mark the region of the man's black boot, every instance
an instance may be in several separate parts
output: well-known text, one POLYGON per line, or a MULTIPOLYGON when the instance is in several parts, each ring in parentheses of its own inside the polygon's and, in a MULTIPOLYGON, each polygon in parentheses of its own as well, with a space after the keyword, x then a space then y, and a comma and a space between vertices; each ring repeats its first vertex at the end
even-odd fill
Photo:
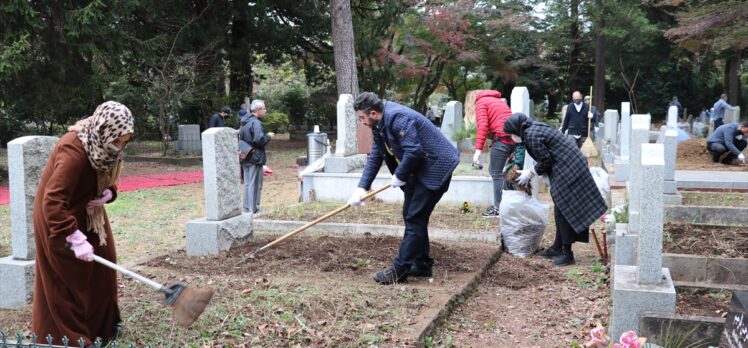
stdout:
POLYGON ((538 254, 540 256, 544 258, 552 259, 562 254, 560 248, 554 248, 554 246, 552 246, 538 254))
POLYGON ((374 274, 373 279, 378 283, 384 285, 397 283, 401 282, 405 282, 407 280, 408 272, 406 271, 402 271, 398 272, 394 267, 389 267, 374 274))
POLYGON ((408 276, 419 277, 432 277, 433 275, 433 271, 431 267, 423 266, 417 266, 414 264, 408 273, 408 276))
POLYGON ((562 248, 560 255, 555 257, 553 260, 554 265, 559 266, 563 266, 570 265, 575 263, 573 252, 571 250, 571 244, 565 244, 562 248))

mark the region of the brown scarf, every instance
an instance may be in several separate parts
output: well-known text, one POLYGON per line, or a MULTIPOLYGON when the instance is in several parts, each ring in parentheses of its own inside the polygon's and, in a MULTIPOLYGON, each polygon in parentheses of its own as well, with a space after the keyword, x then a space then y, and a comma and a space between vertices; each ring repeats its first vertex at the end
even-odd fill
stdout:
MULTIPOLYGON (((124 135, 134 133, 134 122, 132 114, 128 108, 119 102, 109 101, 98 106, 93 115, 76 123, 67 130, 76 132, 87 154, 90 163, 97 173, 97 198, 101 196, 103 190, 117 184, 122 165, 121 152, 113 153, 107 150, 107 146, 124 135)), ((107 237, 104 218, 105 212, 103 206, 87 208, 88 219, 87 230, 94 230, 99 237, 101 247, 105 246, 107 237)))

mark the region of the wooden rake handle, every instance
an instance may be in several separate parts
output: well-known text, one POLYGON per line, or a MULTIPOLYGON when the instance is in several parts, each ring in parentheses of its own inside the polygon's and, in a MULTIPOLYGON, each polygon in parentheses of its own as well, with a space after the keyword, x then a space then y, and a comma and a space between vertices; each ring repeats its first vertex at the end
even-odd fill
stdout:
MULTIPOLYGON (((282 242, 331 217, 349 208, 351 205, 346 203, 346 204, 304 225, 288 233, 265 245, 251 254, 252 255, 269 248, 282 242)), ((388 184, 370 192, 363 197, 362 197, 361 201, 368 199, 385 190, 392 186, 388 184)))

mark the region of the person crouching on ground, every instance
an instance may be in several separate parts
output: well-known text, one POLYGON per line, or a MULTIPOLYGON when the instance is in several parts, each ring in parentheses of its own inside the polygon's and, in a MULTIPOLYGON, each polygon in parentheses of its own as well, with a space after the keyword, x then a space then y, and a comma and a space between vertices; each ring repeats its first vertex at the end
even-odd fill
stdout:
POLYGON ((722 125, 713 132, 707 140, 707 148, 710 152, 712 156, 712 161, 716 163, 720 162, 720 158, 725 155, 721 162, 724 164, 737 164, 738 161, 744 164, 746 160, 745 156, 742 152, 748 143, 746 139, 748 136, 748 121, 739 124, 737 123, 731 123, 722 125))
POLYGON ((35 198, 33 209, 36 251, 35 281, 32 311, 32 330, 41 337, 53 335, 55 344, 62 344, 61 338, 66 335, 72 342, 82 338, 88 348, 98 336, 107 342, 119 333, 121 320, 117 300, 117 276, 113 269, 91 262, 94 254, 116 263, 115 244, 104 205, 116 200, 116 184, 122 165, 122 152, 134 133, 134 120, 129 108, 117 102, 109 101, 98 106, 93 115, 71 126, 52 151, 41 177, 35 198), (70 244, 72 251, 66 248, 66 243, 70 244))
POLYGON ((452 173, 459 163, 459 153, 434 125, 423 115, 409 108, 394 102, 382 100, 372 92, 366 92, 359 95, 354 102, 354 109, 360 122, 373 130, 373 145, 357 188, 347 203, 353 206, 363 205, 362 198, 370 188, 384 160, 392 176, 391 186, 400 188, 405 192, 402 211, 405 229, 398 253, 392 266, 374 274, 373 279, 380 284, 390 284, 405 281, 408 276, 432 277, 433 260, 430 256, 428 224, 433 209, 450 185, 452 173))
POLYGON ((529 154, 536 162, 535 167, 522 170, 517 182, 524 185, 535 175, 544 175, 549 178, 551 196, 554 203, 554 214, 556 225, 556 233, 553 245, 539 255, 553 260, 554 265, 562 266, 575 263, 571 245, 576 241, 589 243, 589 226, 607 211, 607 206, 599 192, 587 166, 587 161, 575 143, 569 141, 559 130, 540 122, 534 122, 521 113, 515 113, 505 122, 504 131, 511 136, 514 143, 523 144, 529 154))

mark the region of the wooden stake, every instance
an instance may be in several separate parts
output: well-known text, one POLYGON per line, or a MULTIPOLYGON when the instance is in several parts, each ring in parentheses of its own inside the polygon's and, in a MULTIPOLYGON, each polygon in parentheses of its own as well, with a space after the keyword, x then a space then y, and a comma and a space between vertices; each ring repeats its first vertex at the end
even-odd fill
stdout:
POLYGON ((594 228, 591 228, 591 233, 593 237, 596 248, 601 259, 604 259, 603 251, 602 250, 594 228))

